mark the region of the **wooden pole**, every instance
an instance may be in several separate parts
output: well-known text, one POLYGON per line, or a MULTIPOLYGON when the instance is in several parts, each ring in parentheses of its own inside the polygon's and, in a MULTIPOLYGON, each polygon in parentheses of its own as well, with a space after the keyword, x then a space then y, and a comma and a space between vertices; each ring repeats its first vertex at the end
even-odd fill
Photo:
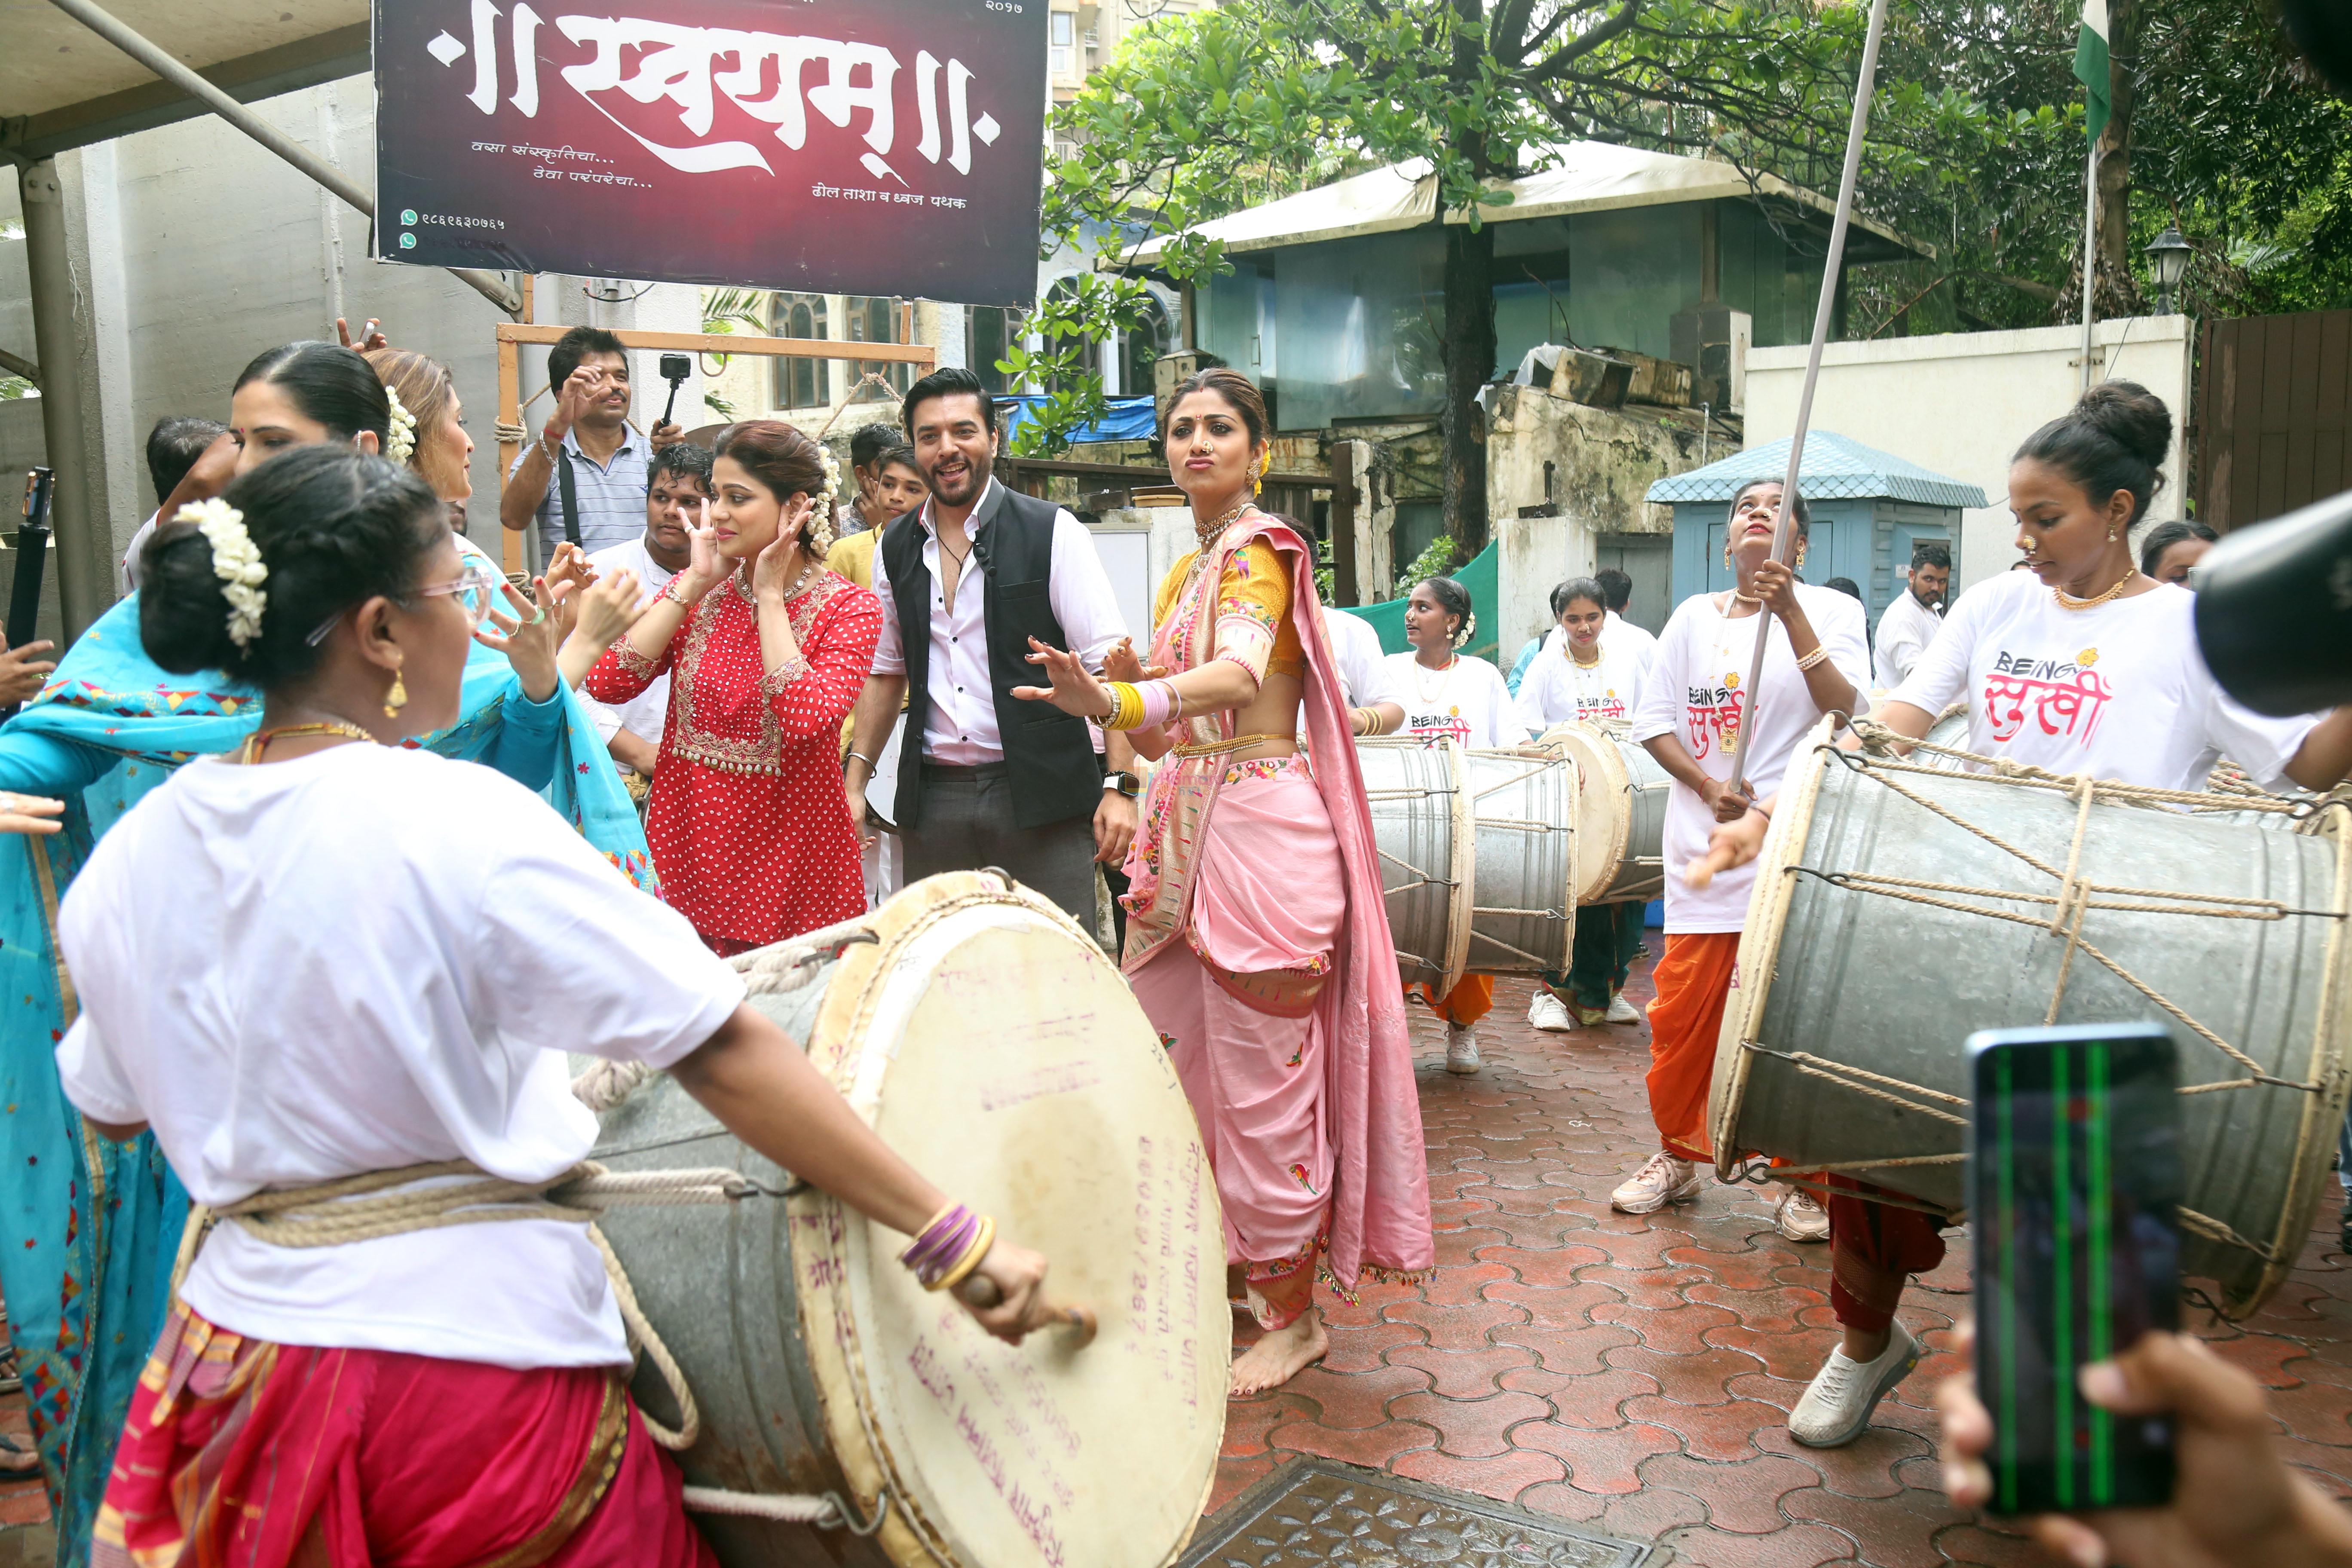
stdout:
MULTIPOLYGON (((501 333, 497 343, 499 486, 501 498, 509 475, 522 445, 507 433, 521 427, 519 356, 519 344, 501 333)), ((526 569, 523 531, 505 528, 501 520, 503 567, 510 576, 526 569)), ((526 301, 530 283, 525 281, 526 301)))
MULTIPOLYGON (((1872 0, 1836 206, 1787 467, 1769 560, 1787 563, 1791 541, 1791 502, 1796 494, 1815 391, 1841 275, 1845 241, 1854 198, 1887 0, 1872 0)), ((1743 773, 1749 738, 1756 726, 1759 704, 1759 684, 1773 617, 1770 608, 1760 606, 1742 718, 1734 740, 1729 770, 1730 781, 1747 794, 1743 773)))

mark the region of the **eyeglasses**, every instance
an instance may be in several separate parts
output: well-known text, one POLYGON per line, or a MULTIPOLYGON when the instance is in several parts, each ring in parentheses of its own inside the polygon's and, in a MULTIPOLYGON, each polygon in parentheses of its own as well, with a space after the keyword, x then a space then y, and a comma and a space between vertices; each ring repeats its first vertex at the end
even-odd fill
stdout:
MULTIPOLYGON (((486 617, 506 579, 496 567, 485 560, 470 555, 462 558, 457 576, 445 583, 417 586, 394 598, 402 602, 454 594, 467 617, 469 633, 478 628, 486 617)), ((349 608, 329 616, 305 640, 313 647, 324 640, 349 608)))

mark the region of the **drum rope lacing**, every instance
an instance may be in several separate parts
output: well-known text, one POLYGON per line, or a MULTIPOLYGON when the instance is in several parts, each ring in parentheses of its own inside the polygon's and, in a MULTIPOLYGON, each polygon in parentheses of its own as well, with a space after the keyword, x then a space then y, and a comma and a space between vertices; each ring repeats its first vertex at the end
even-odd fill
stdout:
MULTIPOLYGON (((541 1182, 513 1182, 460 1159, 369 1173, 299 1187, 268 1189, 215 1209, 193 1205, 171 1280, 174 1296, 211 1225, 227 1217, 269 1245, 300 1248, 331 1246, 464 1224, 545 1218, 582 1224, 603 1260, 631 1350, 650 1362, 679 1408, 678 1427, 667 1427, 639 1407, 639 1416, 656 1444, 677 1452, 692 1447, 700 1435, 701 1414, 681 1368, 638 1304, 625 1269, 594 1222, 608 1208, 727 1204, 755 1196, 782 1197, 798 1189, 797 1180, 773 1188, 724 1167, 620 1173, 586 1160, 541 1182)), ((683 1488, 683 1504, 691 1510, 844 1529, 866 1537, 880 1529, 890 1502, 886 1489, 872 1521, 863 1521, 839 1494, 771 1494, 689 1486, 683 1488)), ((848 944, 879 939, 862 921, 838 924, 733 961, 738 970, 769 994, 802 989, 848 944)), ((573 1095, 599 1114, 620 1104, 656 1073, 644 1064, 597 1062, 572 1082, 573 1095)))
MULTIPOLYGON (((2276 1077, 2120 962, 2082 937, 2084 918, 2091 910, 2274 921, 2294 917, 2344 920, 2345 910, 2298 908, 2278 900, 2100 884, 2083 875, 2083 856, 2095 803, 2144 806, 2173 805, 2215 809, 2211 794, 2158 789, 2064 773, 1906 736, 1873 721, 1838 716, 1862 741, 1863 753, 1832 748, 1829 757, 2036 869, 2059 884, 2054 895, 1789 865, 1783 874, 1811 877, 1830 886, 2042 929, 2065 942, 2043 1024, 2057 1022, 2076 954, 2080 951, 2245 1070, 2242 1076, 2179 1088, 2182 1096, 2271 1086, 2316 1095, 2327 1086, 2276 1077), (1981 767, 1969 775, 1986 783, 2064 793, 2077 806, 2063 871, 1891 777, 1902 773, 1949 779, 1950 770, 1895 760, 1895 746, 1981 767), (2049 906, 2048 917, 1961 901, 1960 898, 2049 906)), ((1968 1100, 1813 1055, 1742 1040, 1742 1050, 1786 1062, 1798 1072, 1916 1113, 1965 1127, 1966 1118, 1906 1098, 1916 1096, 1967 1110, 1968 1100)), ((2286 814, 2301 827, 2327 808, 2352 810, 2352 792, 2341 786, 2327 796, 2293 801, 2233 795, 2228 810, 2286 814)), ((2273 1264, 2275 1249, 2242 1237, 2225 1223, 2183 1206, 2178 1212, 2184 1226, 2212 1240, 2242 1248, 2273 1264)), ((1949 1153, 1812 1166, 1807 1173, 1959 1163, 1965 1154, 1949 1153)), ((1751 1182, 1780 1180, 1817 1191, 1809 1183, 1744 1162, 1733 1174, 1751 1182)), ((1872 1198, 1941 1215, 1944 1209, 1887 1194, 1872 1198)))

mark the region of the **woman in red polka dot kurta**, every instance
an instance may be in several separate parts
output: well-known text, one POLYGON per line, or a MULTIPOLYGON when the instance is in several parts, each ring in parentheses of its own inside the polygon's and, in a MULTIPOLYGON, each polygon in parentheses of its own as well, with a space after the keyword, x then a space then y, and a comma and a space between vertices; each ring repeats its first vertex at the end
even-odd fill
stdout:
POLYGON ((695 531, 692 560, 589 671, 585 689, 602 702, 619 703, 637 696, 660 673, 674 676, 650 795, 647 835, 665 895, 717 952, 736 953, 860 914, 866 907, 859 853, 841 781, 838 733, 869 672, 882 619, 878 600, 821 563, 831 541, 824 471, 816 445, 794 427, 768 420, 735 425, 719 442, 706 525, 695 531))

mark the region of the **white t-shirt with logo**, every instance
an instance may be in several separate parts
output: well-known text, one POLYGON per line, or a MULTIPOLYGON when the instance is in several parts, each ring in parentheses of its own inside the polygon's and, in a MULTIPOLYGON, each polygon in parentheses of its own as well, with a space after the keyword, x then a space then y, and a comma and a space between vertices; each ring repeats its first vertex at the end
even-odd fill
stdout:
MULTIPOLYGON (((1753 656, 1758 621, 1754 614, 1728 619, 1721 613, 1729 594, 1694 595, 1677 607, 1660 639, 1657 655, 1633 721, 1631 737, 1638 742, 1664 734, 1676 735, 1708 777, 1728 779, 1731 749, 1751 701, 1744 685, 1753 656)), ((1666 930, 1669 934, 1741 931, 1756 874, 1756 864, 1717 874, 1706 889, 1690 889, 1681 879, 1684 864, 1705 852, 1715 819, 1696 792, 1677 782, 1671 788, 1664 833, 1666 930)), ((1796 747, 1822 718, 1796 663, 1784 623, 1772 619, 1760 682, 1760 710, 1742 769, 1759 800, 1776 792, 1796 747)), ((1866 692, 1870 671, 1864 610, 1859 602, 1835 590, 1801 584, 1794 589, 1806 616, 1834 667, 1857 691, 1866 692)))
POLYGON ((1630 723, 1643 686, 1644 662, 1629 643, 1612 644, 1605 634, 1599 641, 1600 660, 1590 668, 1576 663, 1565 642, 1544 647, 1524 674, 1517 700, 1517 715, 1524 727, 1536 735, 1558 723, 1580 720, 1615 727, 1630 723))
POLYGON ((1390 654, 1384 661, 1395 683, 1407 717, 1401 731, 1431 740, 1451 737, 1470 749, 1498 749, 1519 744, 1526 737, 1513 711, 1513 700, 1502 672, 1484 658, 1459 656, 1443 673, 1420 667, 1412 651, 1390 654))
POLYGON ((1968 750, 2023 762, 2061 774, 2088 772, 2096 778, 2170 790, 2199 790, 2217 760, 2225 754, 2265 788, 2293 787, 2284 770, 2316 721, 2316 715, 2273 720, 2256 714, 2224 696, 2198 651, 2191 593, 2173 584, 2084 610, 2066 610, 2032 573, 2011 572, 1978 585, 1956 601, 1938 636, 1890 698, 1935 715, 1962 698, 1969 703, 1968 750))

